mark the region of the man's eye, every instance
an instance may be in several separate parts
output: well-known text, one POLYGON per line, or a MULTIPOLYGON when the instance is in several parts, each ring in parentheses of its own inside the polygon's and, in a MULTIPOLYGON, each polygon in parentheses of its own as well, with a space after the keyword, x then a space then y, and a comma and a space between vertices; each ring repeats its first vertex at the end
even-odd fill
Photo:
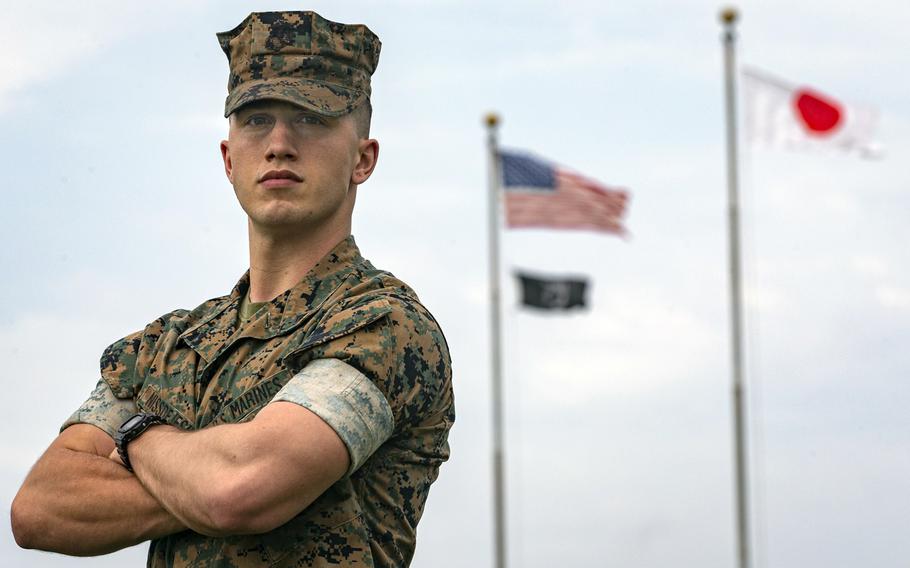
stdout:
POLYGON ((252 126, 261 126, 268 125, 270 122, 268 117, 264 115, 251 115, 246 119, 245 124, 252 126))
POLYGON ((326 123, 321 117, 314 115, 299 115, 298 121, 303 124, 314 125, 322 125, 326 123))

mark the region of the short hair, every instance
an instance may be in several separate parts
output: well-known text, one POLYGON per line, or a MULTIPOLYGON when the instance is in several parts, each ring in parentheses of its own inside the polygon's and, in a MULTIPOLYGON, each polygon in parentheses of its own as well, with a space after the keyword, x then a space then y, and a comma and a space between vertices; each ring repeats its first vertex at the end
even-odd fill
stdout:
POLYGON ((362 138, 369 138, 370 134, 371 119, 372 113, 372 106, 369 98, 365 98, 363 102, 354 109, 351 113, 353 120, 354 118, 356 133, 362 138))

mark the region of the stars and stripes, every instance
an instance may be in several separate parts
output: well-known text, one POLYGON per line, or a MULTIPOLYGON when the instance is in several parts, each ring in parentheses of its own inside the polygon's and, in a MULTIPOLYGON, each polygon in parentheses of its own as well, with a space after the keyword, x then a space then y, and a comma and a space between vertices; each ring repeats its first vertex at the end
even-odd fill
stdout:
POLYGON ((505 197, 505 213, 507 226, 511 228, 543 227, 561 229, 593 230, 623 235, 626 231, 622 223, 629 198, 628 192, 622 189, 609 188, 597 182, 525 153, 501 150, 502 181, 505 197))

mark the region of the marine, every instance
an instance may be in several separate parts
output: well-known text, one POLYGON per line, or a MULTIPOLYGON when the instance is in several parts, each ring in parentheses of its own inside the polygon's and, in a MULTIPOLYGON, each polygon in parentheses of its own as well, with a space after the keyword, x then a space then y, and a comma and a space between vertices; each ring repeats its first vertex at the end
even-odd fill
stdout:
POLYGON ((204 302, 192 310, 174 310, 110 345, 102 354, 97 385, 31 470, 11 506, 12 530, 19 546, 89 557, 149 541, 149 567, 357 566, 409 566, 416 544, 416 530, 431 486, 449 455, 448 434, 455 418, 450 355, 441 328, 410 286, 364 259, 350 229, 358 187, 369 179, 378 161, 379 143, 369 136, 371 79, 378 63, 381 42, 367 26, 335 23, 312 12, 253 12, 234 29, 216 35, 231 68, 224 112, 229 122, 229 137, 220 143, 225 173, 248 220, 250 267, 229 292, 204 302))

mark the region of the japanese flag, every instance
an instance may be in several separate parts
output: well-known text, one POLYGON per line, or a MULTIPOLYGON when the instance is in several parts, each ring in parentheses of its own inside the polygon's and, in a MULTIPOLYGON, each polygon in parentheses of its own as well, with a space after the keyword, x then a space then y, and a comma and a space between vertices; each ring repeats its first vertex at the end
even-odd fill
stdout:
POLYGON ((754 143, 798 149, 833 149, 848 152, 855 152, 866 158, 881 157, 882 150, 873 138, 878 115, 872 107, 857 105, 848 105, 810 88, 793 86, 754 69, 744 69, 743 74, 743 89, 745 113, 745 128, 747 138, 754 143))

